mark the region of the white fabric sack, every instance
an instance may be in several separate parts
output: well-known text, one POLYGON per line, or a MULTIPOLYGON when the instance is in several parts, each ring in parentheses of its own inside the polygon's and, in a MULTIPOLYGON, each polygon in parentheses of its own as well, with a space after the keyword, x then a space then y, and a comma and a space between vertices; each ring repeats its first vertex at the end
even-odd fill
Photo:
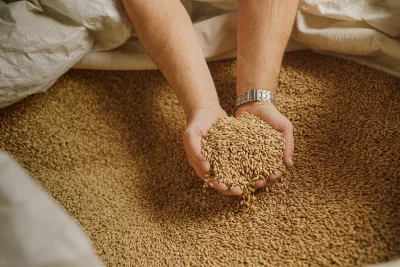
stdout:
POLYGON ((71 68, 83 57, 91 51, 101 51, 116 48, 125 42, 130 36, 132 27, 121 6, 119 1, 98 0, 94 1, 75 1, 48 0, 18 1, 7 4, 0 0, 0 108, 7 106, 32 94, 45 91, 63 74, 71 68))
MULTIPOLYGON (((394 0, 390 1, 342 0, 301 0, 299 6, 292 34, 286 52, 308 49, 318 53, 322 53, 346 59, 384 71, 400 78, 400 1, 394 0)), ((208 2, 216 7, 223 8, 220 15, 204 17, 194 21, 194 27, 205 57, 209 61, 236 57, 236 44, 237 14, 238 0, 202 0, 197 2, 208 2)), ((74 68, 95 69, 135 70, 140 69, 157 69, 147 55, 139 40, 132 38, 120 48, 106 52, 88 53, 74 68)), ((197 10, 192 6, 191 13, 197 10)))
POLYGON ((396 0, 381 1, 373 0, 368 1, 363 0, 330 1, 326 0, 302 0, 299 6, 294 29, 291 39, 316 52, 322 53, 354 61, 360 64, 384 71, 395 76, 400 77, 400 1, 396 0))
POLYGON ((18 164, 5 151, 0 151, 0 267, 79 267, 83 266, 92 267, 98 267, 103 266, 92 249, 91 243, 84 233, 65 211, 32 180, 18 164))

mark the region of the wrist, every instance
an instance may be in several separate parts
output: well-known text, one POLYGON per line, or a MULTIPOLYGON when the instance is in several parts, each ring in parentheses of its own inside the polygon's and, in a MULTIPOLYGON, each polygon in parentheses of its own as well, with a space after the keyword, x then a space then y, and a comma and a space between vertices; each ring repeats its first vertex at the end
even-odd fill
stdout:
POLYGON ((181 98, 179 102, 182 106, 187 117, 189 116, 197 110, 207 109, 208 110, 217 110, 221 109, 219 102, 218 96, 217 96, 216 92, 212 91, 211 92, 207 92, 208 94, 203 93, 199 94, 199 93, 194 94, 194 93, 188 96, 185 96, 185 98, 181 98))
POLYGON ((271 92, 276 95, 277 93, 277 82, 271 82, 267 83, 267 82, 262 83, 252 82, 248 82, 242 83, 244 82, 239 83, 239 81, 236 86, 236 94, 237 96, 242 94, 253 89, 256 89, 267 90, 271 92))
POLYGON ((268 103, 273 105, 275 102, 275 94, 272 92, 268 90, 258 89, 252 89, 250 90, 237 96, 236 97, 235 107, 236 111, 239 107, 243 106, 247 106, 251 107, 258 106, 263 103, 268 103))
POLYGON ((254 72, 254 70, 250 73, 246 73, 243 70, 240 75, 238 74, 236 85, 236 95, 239 95, 248 91, 252 89, 262 89, 270 91, 275 94, 277 93, 278 81, 279 71, 274 71, 266 72, 265 75, 257 75, 253 73, 264 73, 259 71, 254 72))
POLYGON ((202 109, 217 111, 221 109, 218 96, 215 87, 211 78, 209 79, 205 78, 199 80, 202 82, 197 82, 194 86, 193 84, 181 86, 176 91, 179 101, 182 106, 187 117, 188 117, 197 110, 204 110, 202 109))
POLYGON ((243 113, 244 112, 251 113, 253 109, 254 110, 257 109, 261 107, 274 107, 274 104, 269 102, 249 102, 239 106, 236 111, 237 114, 243 113))
POLYGON ((190 122, 195 116, 196 118, 196 114, 205 112, 214 114, 214 115, 219 117, 223 117, 227 115, 226 113, 219 104, 214 105, 210 105, 198 106, 192 108, 186 113, 187 117, 187 121, 190 122))

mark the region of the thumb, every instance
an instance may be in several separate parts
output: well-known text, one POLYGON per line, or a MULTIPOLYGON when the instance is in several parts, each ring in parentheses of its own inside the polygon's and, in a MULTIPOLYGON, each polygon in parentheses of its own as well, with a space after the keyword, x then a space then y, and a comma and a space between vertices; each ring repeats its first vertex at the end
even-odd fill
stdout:
POLYGON ((192 158, 204 172, 208 172, 210 169, 210 165, 209 163, 202 154, 201 141, 203 137, 201 131, 196 128, 192 127, 188 127, 184 133, 183 138, 185 149, 188 156, 192 158))
POLYGON ((263 109, 260 114, 256 114, 266 122, 273 128, 278 131, 281 132, 284 138, 284 142, 283 161, 287 168, 293 167, 293 159, 294 143, 293 130, 293 126, 289 119, 286 118, 283 114, 278 111, 275 106, 271 105, 268 109, 263 109))
POLYGON ((283 115, 279 112, 279 122, 276 128, 279 132, 281 132, 284 138, 284 144, 283 159, 285 166, 289 168, 294 166, 293 160, 294 144, 293 130, 293 126, 291 122, 283 115))

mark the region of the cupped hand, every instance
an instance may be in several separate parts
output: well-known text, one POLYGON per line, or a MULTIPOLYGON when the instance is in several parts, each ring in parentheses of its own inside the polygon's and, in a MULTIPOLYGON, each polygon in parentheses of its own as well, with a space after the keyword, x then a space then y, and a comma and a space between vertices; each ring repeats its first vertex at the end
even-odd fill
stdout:
MULTIPOLYGON (((284 138, 284 142, 283 161, 287 168, 293 167, 293 154, 294 148, 293 127, 292 123, 281 113, 277 109, 272 103, 260 102, 251 102, 238 107, 236 113, 236 117, 245 112, 246 112, 260 118, 268 124, 274 129, 282 133, 284 138)), ((261 181, 263 180, 256 181, 255 186, 257 188, 264 187, 278 178, 282 175, 282 170, 275 170, 274 173, 269 176, 267 181, 261 181)))
POLYGON ((228 186, 206 177, 207 172, 210 170, 210 163, 205 158, 202 153, 201 142, 202 138, 205 137, 213 122, 218 118, 227 116, 226 112, 221 108, 213 109, 202 108, 194 111, 188 116, 188 125, 183 136, 183 140, 189 164, 195 171, 197 175, 211 186, 226 195, 233 195, 240 196, 242 192, 239 186, 233 187, 229 189, 228 186))

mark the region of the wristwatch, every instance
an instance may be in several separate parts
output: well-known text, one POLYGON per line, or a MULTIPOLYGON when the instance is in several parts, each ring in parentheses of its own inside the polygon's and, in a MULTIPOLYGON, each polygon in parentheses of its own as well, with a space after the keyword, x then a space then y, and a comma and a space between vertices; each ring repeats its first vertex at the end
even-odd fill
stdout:
POLYGON ((264 102, 275 103, 275 96, 271 91, 259 89, 252 89, 239 95, 236 98, 235 110, 241 105, 250 102, 256 102, 260 101, 264 102))

